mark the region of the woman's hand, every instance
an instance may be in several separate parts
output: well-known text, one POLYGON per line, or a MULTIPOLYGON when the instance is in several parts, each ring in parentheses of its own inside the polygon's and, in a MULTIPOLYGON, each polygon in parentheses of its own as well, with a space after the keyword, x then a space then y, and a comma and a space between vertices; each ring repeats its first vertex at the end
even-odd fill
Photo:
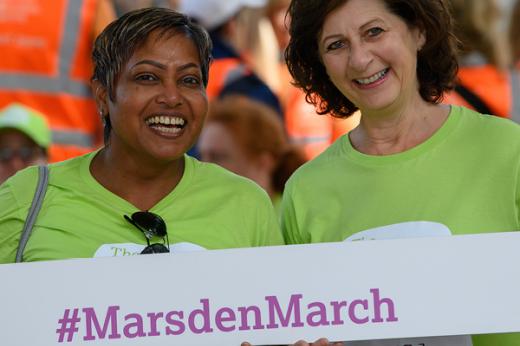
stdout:
MULTIPOLYGON (((298 341, 294 344, 291 346, 343 346, 343 342, 339 342, 329 343, 329 342, 326 338, 322 338, 310 344, 305 341, 302 340, 298 341)), ((240 345, 243 346, 252 346, 249 342, 244 342, 240 345)))
POLYGON ((335 342, 331 343, 325 338, 320 338, 320 339, 310 344, 305 341, 301 340, 295 343, 293 346, 343 346, 343 342, 335 342))

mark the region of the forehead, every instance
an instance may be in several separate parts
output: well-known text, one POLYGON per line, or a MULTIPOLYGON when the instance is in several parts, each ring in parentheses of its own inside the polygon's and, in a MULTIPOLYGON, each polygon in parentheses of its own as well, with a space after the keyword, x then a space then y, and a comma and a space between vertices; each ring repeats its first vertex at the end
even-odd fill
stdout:
POLYGON ((382 0, 347 0, 332 11, 326 16, 323 26, 323 32, 336 30, 342 27, 347 27, 358 28, 373 20, 380 20, 385 21, 397 18, 389 11, 384 1, 382 0))
POLYGON ((138 46, 130 57, 127 63, 135 62, 144 58, 155 58, 167 62, 174 63, 182 61, 194 62, 200 65, 200 59, 199 52, 195 43, 191 36, 187 33, 181 31, 173 32, 164 32, 156 31, 151 33, 148 37, 142 44, 138 46))

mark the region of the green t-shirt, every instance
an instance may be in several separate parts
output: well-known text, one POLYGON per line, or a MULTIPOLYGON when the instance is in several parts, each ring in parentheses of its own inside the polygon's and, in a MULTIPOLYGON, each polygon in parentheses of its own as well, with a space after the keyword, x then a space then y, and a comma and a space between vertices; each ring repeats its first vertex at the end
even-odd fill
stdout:
MULTIPOLYGON (((405 152, 386 156, 375 156, 362 154, 353 148, 347 136, 343 136, 318 157, 299 168, 286 184, 282 203, 282 230, 287 243, 309 243, 354 240, 515 231, 520 230, 520 126, 508 120, 491 116, 481 115, 465 108, 453 106, 448 118, 441 128, 425 142, 405 152)), ((520 334, 511 335, 481 336, 473 337, 474 345, 520 345, 520 334)))
MULTIPOLYGON (((204 163, 185 155, 185 170, 181 180, 174 190, 150 210, 163 218, 166 222, 171 251, 178 251, 248 247, 283 244, 276 216, 268 195, 254 183, 212 164, 204 163)), ((91 153, 74 159, 50 165, 50 180, 43 205, 24 253, 24 261, 34 261, 58 259, 132 255, 140 253, 146 243, 144 235, 136 228, 124 219, 123 215, 130 215, 138 210, 130 203, 107 190, 94 179, 89 170, 91 160, 97 153, 91 153)), ((14 262, 18 241, 34 194, 38 172, 35 166, 18 173, 0 187, 0 263, 14 262)), ((151 239, 157 243, 162 239, 151 239)))

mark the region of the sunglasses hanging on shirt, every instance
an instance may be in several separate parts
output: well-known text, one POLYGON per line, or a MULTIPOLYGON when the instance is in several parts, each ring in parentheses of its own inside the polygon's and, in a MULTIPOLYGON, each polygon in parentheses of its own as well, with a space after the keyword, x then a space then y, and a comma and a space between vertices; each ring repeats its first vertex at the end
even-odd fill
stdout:
POLYGON ((148 245, 142 250, 141 254, 167 253, 170 252, 169 247, 169 241, 165 222, 160 216, 154 213, 146 211, 140 211, 134 213, 130 216, 124 214, 124 218, 130 223, 140 230, 144 235, 148 245), (150 242, 153 237, 161 237, 164 243, 152 243, 150 242))

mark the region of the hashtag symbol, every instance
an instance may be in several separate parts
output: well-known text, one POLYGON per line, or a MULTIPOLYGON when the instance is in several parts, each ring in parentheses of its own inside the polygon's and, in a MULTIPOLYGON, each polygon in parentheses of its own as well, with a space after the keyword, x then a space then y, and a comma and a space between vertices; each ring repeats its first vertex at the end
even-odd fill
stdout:
POLYGON ((78 328, 76 326, 81 320, 78 315, 79 315, 79 308, 74 308, 71 317, 70 314, 71 310, 67 308, 64 312, 63 318, 59 319, 58 323, 60 327, 55 331, 58 335, 58 342, 60 343, 64 342, 64 338, 67 337, 67 342, 72 342, 74 335, 78 332, 78 328))

